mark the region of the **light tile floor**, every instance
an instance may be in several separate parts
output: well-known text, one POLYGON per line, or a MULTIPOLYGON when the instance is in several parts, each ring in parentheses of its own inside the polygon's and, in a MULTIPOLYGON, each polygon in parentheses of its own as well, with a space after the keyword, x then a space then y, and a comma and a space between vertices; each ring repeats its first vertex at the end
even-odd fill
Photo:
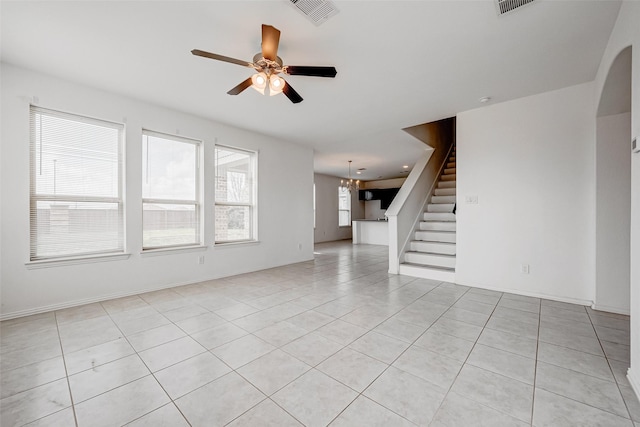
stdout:
POLYGON ((224 426, 556 426, 621 426, 640 427, 640 406, 625 376, 629 361, 629 318, 576 305, 387 274, 386 247, 337 242, 317 245, 313 261, 11 320, 1 323, 1 426, 224 426))

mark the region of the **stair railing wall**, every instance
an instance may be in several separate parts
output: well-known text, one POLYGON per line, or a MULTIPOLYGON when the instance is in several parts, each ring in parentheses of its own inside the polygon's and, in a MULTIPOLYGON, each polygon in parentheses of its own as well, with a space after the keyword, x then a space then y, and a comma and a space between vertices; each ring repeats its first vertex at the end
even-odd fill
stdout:
POLYGON ((417 162, 384 215, 388 218, 389 235, 389 274, 398 274, 403 255, 407 249, 420 220, 435 189, 439 178, 446 166, 453 144, 450 143, 448 147, 430 148, 426 151, 424 156, 417 162))

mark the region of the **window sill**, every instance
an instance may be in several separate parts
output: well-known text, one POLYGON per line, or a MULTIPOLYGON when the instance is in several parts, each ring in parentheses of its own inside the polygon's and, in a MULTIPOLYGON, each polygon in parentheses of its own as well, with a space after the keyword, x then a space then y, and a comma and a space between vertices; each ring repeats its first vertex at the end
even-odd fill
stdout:
POLYGON ((260 241, 256 240, 251 240, 249 241, 225 242, 219 242, 214 244, 214 248, 233 247, 251 245, 256 245, 260 244, 260 241))
POLYGON ((144 250, 140 253, 141 257, 151 257, 156 256, 169 255, 179 253, 202 252, 207 250, 207 246, 201 245, 194 246, 190 246, 176 247, 164 248, 150 249, 144 250))
POLYGON ((61 258, 26 262, 25 265, 28 269, 35 269, 48 268, 72 265, 114 261, 125 260, 129 258, 131 254, 125 253, 120 253, 118 254, 113 254, 76 257, 61 258))

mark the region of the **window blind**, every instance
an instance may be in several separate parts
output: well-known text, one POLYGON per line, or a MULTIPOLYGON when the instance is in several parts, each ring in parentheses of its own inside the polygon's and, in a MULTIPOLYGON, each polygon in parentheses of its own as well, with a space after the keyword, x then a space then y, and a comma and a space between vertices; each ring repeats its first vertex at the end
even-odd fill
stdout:
POLYGON ((124 252, 122 177, 123 161, 122 151, 124 126, 120 124, 31 106, 30 114, 30 260, 40 260, 94 254, 124 252))
POLYGON ((200 141, 143 130, 143 163, 142 167, 143 177, 143 249, 156 249, 166 247, 175 247, 200 244, 199 168, 200 141))

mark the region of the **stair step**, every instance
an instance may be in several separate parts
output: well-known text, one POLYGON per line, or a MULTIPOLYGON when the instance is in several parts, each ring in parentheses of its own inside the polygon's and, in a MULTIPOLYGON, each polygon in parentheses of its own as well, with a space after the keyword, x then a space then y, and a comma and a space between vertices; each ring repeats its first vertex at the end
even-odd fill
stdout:
POLYGON ((452 203, 444 203, 434 204, 430 203, 427 207, 427 212, 445 212, 452 213, 454 208, 454 204, 452 203))
POLYGON ((445 168, 444 173, 445 175, 449 175, 451 174, 455 175, 456 171, 456 168, 454 167, 452 168, 445 168))
POLYGON ((456 215, 452 213, 448 212, 425 212, 423 215, 423 219, 426 221, 451 221, 455 222, 456 220, 456 215))
POLYGON ((420 221, 419 226, 419 230, 443 231, 456 231, 456 222, 452 221, 420 221))
POLYGON ((456 162, 454 161, 449 161, 446 166, 446 168, 455 168, 456 166, 456 162))
POLYGON ((431 197, 430 203, 437 204, 441 204, 445 203, 448 204, 452 204, 456 203, 456 196, 454 195, 435 195, 431 197))
POLYGON ((415 232, 415 240, 433 242, 456 243, 456 233, 449 231, 425 231, 419 230, 415 232))
POLYGON ((454 174, 450 174, 452 175, 442 175, 441 178, 442 181, 455 181, 456 179, 456 175, 454 174))
POLYGON ((454 181, 439 181, 437 185, 437 188, 455 188, 456 186, 456 182, 454 181))
POLYGON ((456 189, 454 188, 436 188, 434 192, 435 196, 455 196, 456 194, 456 189))
POLYGON ((435 242, 417 241, 413 240, 410 244, 410 250, 417 252, 425 252, 448 255, 456 255, 456 243, 451 243, 435 242))
POLYGON ((453 255, 447 255, 427 253, 409 251, 404 254, 405 262, 422 265, 429 266, 454 269, 456 264, 456 257, 453 255))
POLYGON ((408 263, 402 263, 399 267, 399 272, 400 274, 409 276, 453 283, 455 282, 455 269, 433 267, 429 267, 408 263))

